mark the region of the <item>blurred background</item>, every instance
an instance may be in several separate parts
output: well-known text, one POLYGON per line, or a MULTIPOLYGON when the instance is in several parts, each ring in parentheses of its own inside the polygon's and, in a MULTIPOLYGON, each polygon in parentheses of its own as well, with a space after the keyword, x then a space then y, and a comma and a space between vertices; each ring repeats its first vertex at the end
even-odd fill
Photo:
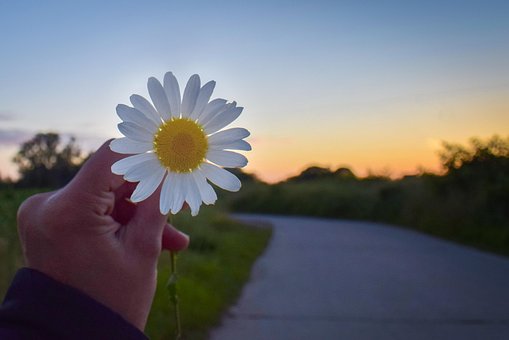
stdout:
MULTIPOLYGON (((217 80, 214 96, 236 101, 246 109, 234 125, 249 128, 253 150, 247 154, 250 162, 242 172, 236 171, 243 181, 243 189, 237 194, 223 194, 217 207, 204 212, 201 223, 249 238, 258 237, 260 242, 245 256, 244 271, 234 274, 238 287, 210 303, 214 316, 203 316, 203 324, 191 326, 200 334, 218 320, 218 314, 236 298, 253 262, 268 242, 270 230, 250 230, 226 219, 226 211, 317 216, 389 222, 500 254, 509 254, 509 5, 508 1, 445 1, 192 1, 22 1, 0 2, 0 253, 2 262, 0 292, 4 292, 14 271, 22 264, 15 232, 15 212, 19 203, 31 193, 62 186, 72 178, 88 155, 108 138, 119 137, 115 107, 135 93, 147 96, 146 82, 149 75, 161 79, 166 71, 173 71, 182 86, 192 74, 199 73, 203 81, 217 80)), ((193 229, 186 214, 179 223, 196 235, 189 261, 200 267, 222 244, 215 234, 193 229)), ((199 279, 189 284, 189 295, 196 294, 199 279)), ((202 288, 201 299, 212 288, 202 288)), ((162 315, 168 312, 161 301, 162 315)), ((234 245, 230 255, 240 251, 234 245)))

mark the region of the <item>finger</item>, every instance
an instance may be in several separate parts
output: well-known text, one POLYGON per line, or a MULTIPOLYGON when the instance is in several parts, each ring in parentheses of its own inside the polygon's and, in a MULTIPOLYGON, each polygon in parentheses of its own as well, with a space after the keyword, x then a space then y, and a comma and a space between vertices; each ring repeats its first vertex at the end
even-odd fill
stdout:
POLYGON ((129 245, 144 251, 148 251, 150 255, 158 256, 161 250, 163 229, 167 220, 167 216, 160 213, 159 208, 159 200, 161 188, 161 184, 154 193, 144 201, 137 203, 136 209, 133 217, 127 224, 126 235, 126 239, 129 245))
POLYGON ((96 151, 84 165, 69 185, 84 190, 96 193, 99 192, 105 192, 115 190, 121 186, 125 182, 121 176, 113 174, 111 171, 112 164, 126 156, 112 152, 109 146, 111 140, 108 140, 96 151))
POLYGON ((134 217, 137 206, 129 199, 136 186, 136 183, 126 182, 114 191, 115 199, 114 203, 111 207, 111 212, 109 209, 107 213, 116 221, 122 225, 125 225, 134 217))
POLYGON ((189 243, 189 236, 176 229, 172 226, 167 223, 164 227, 162 237, 162 249, 170 251, 179 251, 184 250, 188 247, 189 243))

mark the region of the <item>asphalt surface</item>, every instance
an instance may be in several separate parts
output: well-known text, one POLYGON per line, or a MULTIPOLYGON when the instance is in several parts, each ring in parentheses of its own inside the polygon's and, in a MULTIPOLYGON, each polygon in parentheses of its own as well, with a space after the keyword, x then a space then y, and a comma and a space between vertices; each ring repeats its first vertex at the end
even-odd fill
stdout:
POLYGON ((243 221, 266 221, 272 223, 274 230, 272 239, 266 251, 255 263, 250 282, 246 285, 238 302, 223 318, 222 325, 211 333, 211 339, 378 339, 427 339, 481 339, 509 339, 509 259, 454 244, 405 229, 372 223, 292 217, 237 215, 243 221))

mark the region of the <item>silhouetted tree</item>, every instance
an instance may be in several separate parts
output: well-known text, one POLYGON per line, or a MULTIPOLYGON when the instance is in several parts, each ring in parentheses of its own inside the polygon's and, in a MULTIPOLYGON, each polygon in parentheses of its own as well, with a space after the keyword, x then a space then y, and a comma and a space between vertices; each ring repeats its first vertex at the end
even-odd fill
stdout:
POLYGON ((39 133, 30 140, 22 144, 20 149, 13 160, 18 166, 21 177, 18 183, 22 186, 41 187, 59 187, 69 182, 79 169, 84 159, 81 151, 77 145, 74 137, 64 146, 59 145, 61 141, 59 135, 55 133, 39 133))
POLYGON ((231 169, 227 169, 232 173, 243 183, 247 182, 251 182, 255 181, 257 182, 260 180, 254 174, 248 173, 243 170, 239 168, 229 168, 231 169))
POLYGON ((287 179, 288 182, 303 182, 319 180, 324 179, 352 180, 357 178, 353 172, 349 168, 343 167, 339 167, 337 170, 333 171, 329 168, 320 167, 316 166, 311 166, 302 171, 299 175, 292 177, 287 179))
POLYGON ((443 145, 444 150, 442 150, 439 154, 442 164, 445 170, 450 173, 465 166, 469 167, 476 164, 499 163, 500 166, 506 165, 507 159, 509 159, 509 137, 504 139, 496 135, 484 141, 478 138, 472 138, 470 141, 470 147, 465 147, 461 145, 444 142, 443 145))
POLYGON ((335 176, 342 179, 356 179, 356 177, 354 173, 353 173, 351 169, 344 167, 339 167, 334 173, 335 176))
POLYGON ((316 166, 311 166, 304 170, 298 175, 294 177, 288 179, 288 181, 296 181, 298 182, 307 181, 325 178, 329 178, 334 176, 334 174, 330 169, 316 166))
POLYGON ((486 140, 475 138, 471 139, 468 147, 452 144, 444 143, 444 149, 440 155, 444 168, 447 172, 445 176, 437 179, 440 191, 466 206, 475 205, 475 209, 466 209, 474 222, 488 221, 492 225, 505 225, 509 219, 509 137, 504 139, 496 135, 486 140))

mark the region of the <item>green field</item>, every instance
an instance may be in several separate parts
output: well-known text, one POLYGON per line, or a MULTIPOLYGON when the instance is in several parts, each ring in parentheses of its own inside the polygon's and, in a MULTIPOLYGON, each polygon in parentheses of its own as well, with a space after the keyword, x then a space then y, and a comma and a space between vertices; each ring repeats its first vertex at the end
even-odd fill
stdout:
MULTIPOLYGON (((221 315, 229 305, 233 303, 238 296, 243 285, 249 277, 250 269, 255 259, 259 256, 266 246, 271 234, 271 229, 249 227, 230 220, 215 208, 202 208, 199 216, 192 218, 186 213, 179 214, 172 223, 191 236, 190 248, 178 256, 179 277, 178 284, 184 339, 204 339, 208 330, 219 322, 221 315)), ((38 190, 22 190, 0 189, 0 259, 2 259, 0 269, 0 296, 3 296, 16 270, 23 265, 16 229, 16 212, 20 202, 38 190)), ((164 253, 160 260, 158 288, 146 331, 151 339, 171 339, 175 328, 173 314, 165 287, 169 274, 169 253, 164 253)))

